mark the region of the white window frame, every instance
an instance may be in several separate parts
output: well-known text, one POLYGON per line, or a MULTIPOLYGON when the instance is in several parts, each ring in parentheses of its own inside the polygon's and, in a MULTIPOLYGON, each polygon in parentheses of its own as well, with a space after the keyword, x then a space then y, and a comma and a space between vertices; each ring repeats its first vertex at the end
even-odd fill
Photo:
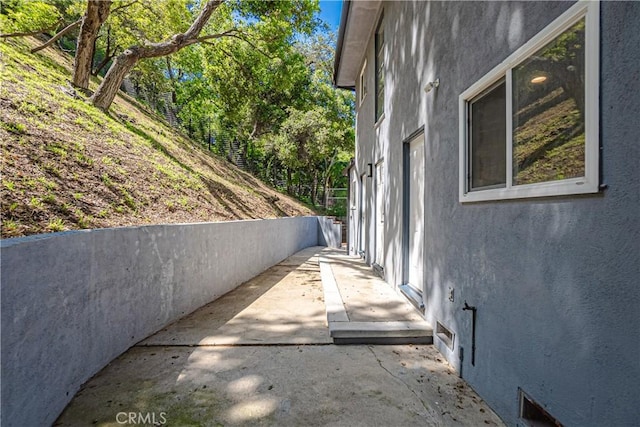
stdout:
POLYGON ((359 77, 359 90, 360 88, 359 95, 359 105, 360 107, 363 103, 367 94, 366 73, 367 64, 367 60, 365 58, 359 77))
POLYGON ((574 5, 459 96, 459 199, 460 203, 495 200, 595 193, 599 192, 599 1, 580 1, 574 5), (511 70, 549 43, 586 16, 585 29, 585 173, 583 177, 513 186, 513 148, 512 97, 513 91, 511 70), (506 183, 504 188, 476 189, 470 191, 468 176, 469 171, 468 108, 470 101, 502 78, 506 78, 506 183))
POLYGON ((374 32, 374 97, 374 121, 376 128, 384 120, 386 108, 385 109, 386 95, 386 73, 383 77, 382 82, 382 91, 380 91, 379 84, 382 80, 379 80, 379 66, 383 71, 383 75, 385 70, 385 54, 387 41, 385 28, 384 11, 382 11, 379 16, 377 22, 374 32), (380 30, 382 30, 383 38, 383 42, 381 47, 377 46, 377 41, 380 30), (378 116, 379 97, 381 93, 383 98, 382 109, 380 116, 378 116))

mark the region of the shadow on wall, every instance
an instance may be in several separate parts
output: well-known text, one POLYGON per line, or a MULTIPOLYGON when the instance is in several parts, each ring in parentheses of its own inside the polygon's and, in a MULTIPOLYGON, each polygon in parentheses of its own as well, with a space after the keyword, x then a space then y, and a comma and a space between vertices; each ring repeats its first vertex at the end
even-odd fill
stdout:
MULTIPOLYGON (((427 320, 439 320, 456 332, 456 346, 465 346, 464 375, 509 424, 517 422, 517 388, 521 386, 563 423, 576 425, 625 424, 630 418, 636 386, 629 373, 638 373, 636 332, 640 322, 635 310, 622 309, 621 303, 637 296, 638 258, 638 229, 631 226, 631 212, 638 211, 638 201, 628 190, 637 187, 636 158, 628 138, 639 104, 628 89, 638 87, 637 75, 628 73, 628 64, 638 60, 637 41, 638 3, 608 2, 601 3, 601 97, 604 180, 611 186, 601 195, 464 204, 458 203, 458 96, 571 5, 567 2, 405 2, 388 4, 389 31, 400 36, 388 38, 389 61, 385 136, 396 154, 390 153, 389 181, 390 207, 401 205, 402 181, 401 142, 425 121, 425 265, 427 320), (478 307, 476 367, 470 367, 471 316, 461 310, 465 300, 478 307), (440 86, 425 95, 423 89, 426 82, 439 77, 440 86), (448 302, 448 287, 455 289, 455 302, 448 302), (607 49, 611 44, 621 49, 625 55, 607 49)), ((388 215, 388 232, 400 237, 403 217, 388 215)), ((386 256, 392 265, 401 265, 401 253, 386 256)), ((457 352, 446 353, 452 363, 457 364, 457 352)))
POLYGON ((342 224, 330 217, 318 217, 318 245, 334 248, 341 248, 342 244, 342 224))
POLYGON ((166 225, 56 233, 1 241, 2 273, 1 279, 2 369, 2 425, 13 426, 50 424, 84 382, 115 357, 137 342, 171 322, 217 298, 299 250, 318 244, 318 217, 295 217, 290 218, 179 225, 166 225))

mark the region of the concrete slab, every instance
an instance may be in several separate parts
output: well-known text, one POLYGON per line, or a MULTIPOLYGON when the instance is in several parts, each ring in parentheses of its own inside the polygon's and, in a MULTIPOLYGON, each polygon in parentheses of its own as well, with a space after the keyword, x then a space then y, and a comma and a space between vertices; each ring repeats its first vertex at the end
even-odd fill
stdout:
POLYGON ((58 420, 56 426, 94 425, 103 427, 123 425, 118 423, 130 413, 137 417, 155 417, 156 423, 177 426, 259 425, 264 426, 452 426, 504 425, 491 410, 447 365, 432 346, 321 346, 135 347, 117 359, 84 386, 58 420))
POLYGON ((391 286, 375 275, 371 267, 367 266, 360 258, 348 256, 343 252, 335 251, 323 251, 321 261, 330 263, 349 321, 357 322, 380 321, 408 321, 425 322, 422 317, 411 304, 394 290, 391 286))
POLYGON ((333 322, 348 322, 349 318, 345 308, 336 282, 329 262, 321 261, 320 266, 321 277, 324 293, 325 306, 329 325, 333 322))
POLYGON ((143 341, 139 345, 236 345, 293 344, 319 344, 332 342, 327 327, 323 297, 323 292, 318 263, 318 255, 324 247, 312 247, 299 252, 247 282, 231 292, 174 323, 143 341))
POLYGON ((363 336, 383 336, 387 335, 394 336, 402 336, 406 337, 413 336, 417 333, 429 336, 433 336, 433 330, 424 322, 414 322, 391 321, 387 322, 332 322, 330 328, 331 336, 336 337, 343 337, 357 333, 363 336))
POLYGON ((408 301, 382 280, 360 258, 348 256, 343 252, 334 250, 324 250, 320 259, 320 267, 325 296, 325 302, 330 333, 336 344, 380 344, 433 343, 433 329, 414 309, 408 301))
MULTIPOLYGON (((332 346, 327 326, 320 279, 318 256, 328 250, 320 248, 310 248, 291 257, 232 292, 175 323, 124 353, 83 386, 56 422, 56 426, 90 426, 115 427, 125 424, 187 426, 253 425, 268 426, 395 426, 504 425, 487 405, 461 380, 433 347, 428 345, 332 346)), ((356 322, 336 322, 345 325, 356 322)))

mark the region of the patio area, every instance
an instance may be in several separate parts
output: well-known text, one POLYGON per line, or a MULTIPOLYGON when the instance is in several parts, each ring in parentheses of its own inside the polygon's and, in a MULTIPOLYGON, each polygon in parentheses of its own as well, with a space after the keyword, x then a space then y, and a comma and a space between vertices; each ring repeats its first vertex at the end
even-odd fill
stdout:
POLYGON ((430 330, 408 304, 358 259, 345 256, 342 251, 313 246, 297 253, 215 301, 190 314, 137 344, 115 360, 83 386, 54 425, 63 426, 92 425, 115 426, 142 420, 148 425, 346 425, 351 426, 402 425, 504 425, 493 412, 439 355, 432 345, 406 342, 409 333, 400 333, 406 343, 391 345, 362 344, 356 345, 334 345, 335 330, 360 331, 354 339, 364 342, 373 338, 389 337, 389 331, 418 330, 424 340, 430 330))

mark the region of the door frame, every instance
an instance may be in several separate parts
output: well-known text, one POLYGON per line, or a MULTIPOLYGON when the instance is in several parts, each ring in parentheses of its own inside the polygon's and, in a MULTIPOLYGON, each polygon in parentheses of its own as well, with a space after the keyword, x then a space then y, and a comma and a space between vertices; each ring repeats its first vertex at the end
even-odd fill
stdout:
MULTIPOLYGON (((402 199, 402 282, 399 287, 401 291, 417 309, 424 313, 425 308, 424 297, 424 279, 420 289, 417 289, 408 283, 409 275, 409 233, 410 229, 409 222, 410 209, 409 190, 411 179, 410 150, 410 143, 421 136, 425 139, 423 143, 426 147, 426 138, 423 125, 407 137, 403 141, 402 199)), ((423 277, 425 272, 424 251, 422 263, 423 277)), ((423 193, 423 206, 425 202, 423 193)), ((424 153, 425 159, 426 164, 426 153, 424 153)))
POLYGON ((375 209, 374 213, 375 223, 375 234, 373 268, 380 276, 384 278, 384 268, 383 264, 384 254, 384 242, 385 238, 384 229, 384 194, 381 194, 385 187, 380 185, 380 180, 384 181, 384 158, 378 159, 373 168, 374 170, 374 197, 375 209), (383 218, 382 225, 380 225, 380 215, 383 218), (378 178, 382 175, 381 179, 378 178), (381 251, 380 257, 378 256, 381 251))
POLYGON ((360 174, 360 183, 359 212, 359 222, 358 220, 359 228, 359 236, 357 253, 361 258, 366 258, 366 242, 364 237, 366 230, 366 215, 365 217, 366 212, 365 205, 366 201, 365 192, 366 194, 367 172, 360 174))

